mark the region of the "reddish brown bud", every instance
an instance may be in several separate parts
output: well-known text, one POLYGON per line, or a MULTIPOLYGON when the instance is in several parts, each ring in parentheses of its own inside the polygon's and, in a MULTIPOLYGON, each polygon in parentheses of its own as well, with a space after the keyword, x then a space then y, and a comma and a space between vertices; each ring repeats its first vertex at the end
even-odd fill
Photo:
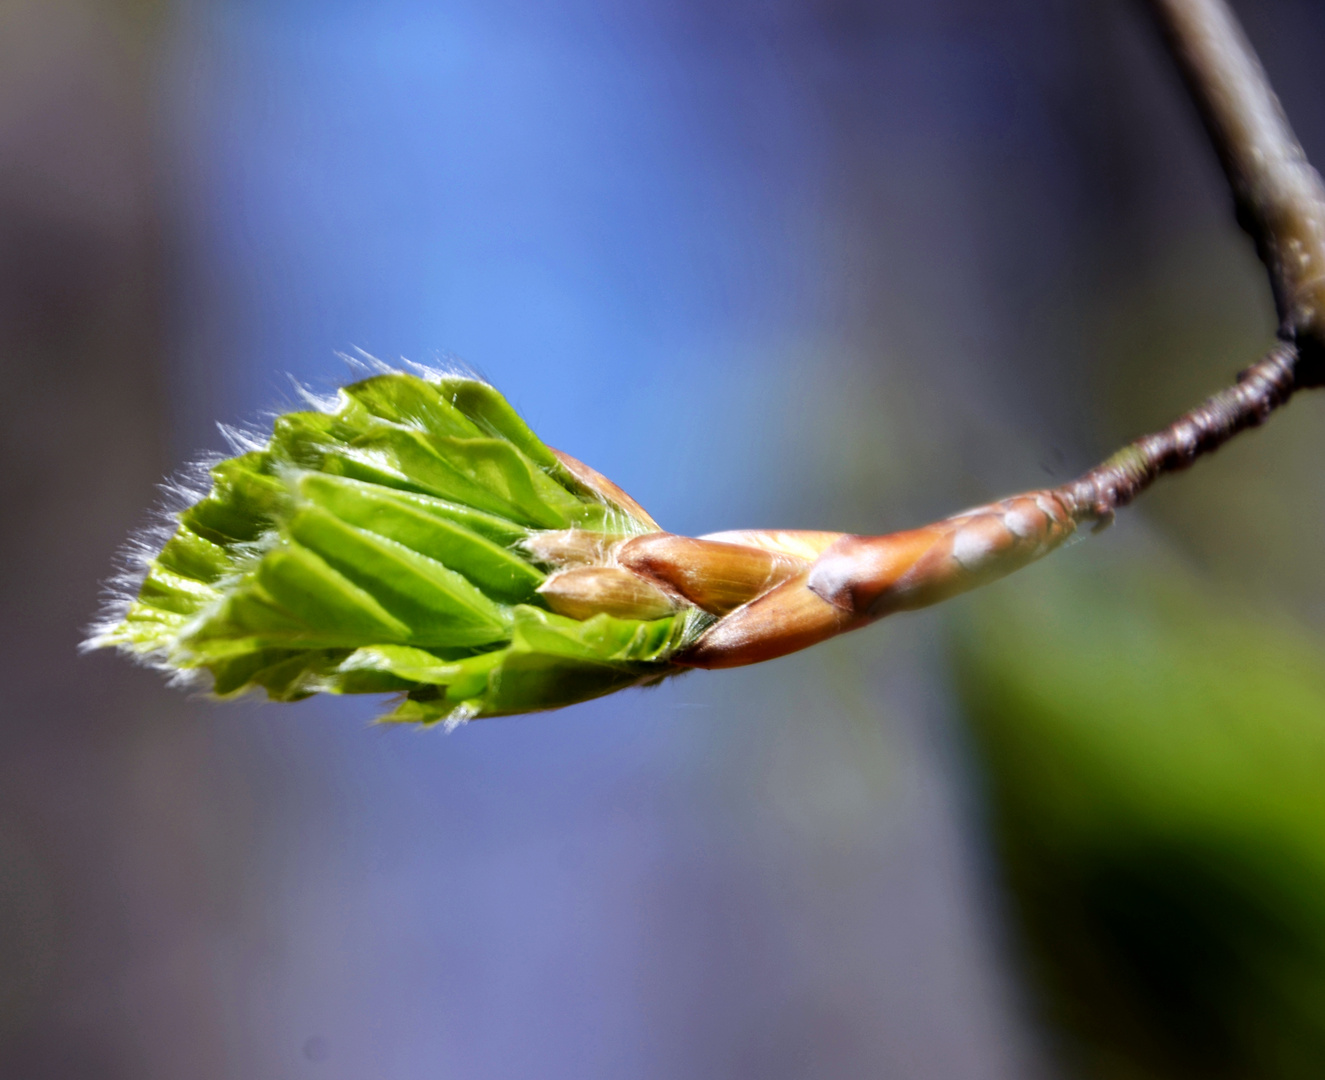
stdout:
POLYGON ((809 647, 864 622, 826 601, 806 587, 807 573, 803 572, 719 621, 701 636, 695 644, 674 659, 680 665, 713 669, 741 666, 775 658, 809 647))
POLYGON ((815 560, 834 542, 845 534, 838 532, 803 530, 734 530, 704 535, 700 539, 757 548, 811 562, 815 560))
POLYGON ((614 554, 619 565, 652 579, 681 595, 704 611, 722 616, 759 597, 789 578, 806 570, 810 564, 805 560, 745 545, 659 533, 634 538, 624 543, 614 554))
MULTIPOLYGON (((740 666, 789 654, 893 612, 927 606, 1020 568, 1056 547, 1074 531, 1075 524, 1066 504, 1053 492, 1031 492, 918 529, 874 538, 836 534, 811 567, 712 625, 676 662, 689 666, 716 668, 740 666)), ((803 534, 790 543, 808 543, 803 534)), ((816 534, 816 543, 833 535, 816 534)), ((775 541, 786 551, 787 541, 775 541)))
POLYGON ((925 607, 1008 574, 1052 550, 1074 531, 1075 524, 1066 505, 1052 492, 1031 492, 918 529, 874 538, 845 536, 828 548, 810 571, 809 588, 842 610, 873 619, 891 612, 925 607))

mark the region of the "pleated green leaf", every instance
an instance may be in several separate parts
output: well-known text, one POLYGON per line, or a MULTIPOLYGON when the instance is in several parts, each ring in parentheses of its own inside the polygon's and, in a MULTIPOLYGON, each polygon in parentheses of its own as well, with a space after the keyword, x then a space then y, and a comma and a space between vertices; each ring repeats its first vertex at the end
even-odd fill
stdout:
POLYGON ((418 379, 404 379, 391 375, 378 375, 345 388, 346 395, 361 404, 370 414, 407 427, 413 427, 436 436, 470 438, 487 432, 445 398, 441 386, 418 379))
POLYGON ((603 695, 633 685, 656 681, 672 671, 666 658, 712 620, 700 613, 651 621, 617 619, 603 613, 581 623, 531 606, 517 606, 511 642, 501 651, 447 661, 420 649, 379 646, 358 650, 342 664, 343 673, 374 671, 424 685, 414 690, 386 720, 429 722, 497 713, 515 713, 552 708, 603 695))
POLYGON ((579 483, 492 386, 470 378, 383 372, 344 388, 333 404, 277 417, 268 441, 209 468, 210 491, 175 515, 175 529, 144 562, 136 591, 88 644, 116 647, 176 672, 207 673, 214 693, 225 696, 260 688, 275 700, 296 700, 314 693, 403 693, 391 719, 433 722, 557 707, 672 673, 671 654, 698 635, 708 618, 690 610, 652 623, 596 616, 582 623, 552 614, 537 591, 547 575, 520 546, 535 530, 573 527, 626 536, 653 528, 579 483))
POLYGON ((455 377, 443 377, 439 383, 439 391, 442 397, 461 411, 483 430, 495 437, 508 441, 541 467, 556 476, 564 471, 555 456, 538 438, 501 394, 488 384, 477 380, 455 377))
MULTIPOLYGON (((403 500, 373 487, 341 478, 308 473, 298 480, 298 495, 343 522, 392 541, 447 566, 472 581, 483 594, 506 603, 530 602, 546 576, 510 549, 461 524, 462 516, 429 512, 425 506, 403 500)), ((524 537, 524 530, 515 530, 506 540, 511 544, 524 537)))
POLYGON ((355 585, 408 628, 408 640, 427 646, 472 646, 488 644, 509 637, 509 612, 487 596, 464 576, 437 561, 400 544, 344 522, 320 507, 303 507, 294 514, 287 526, 290 537, 355 585))

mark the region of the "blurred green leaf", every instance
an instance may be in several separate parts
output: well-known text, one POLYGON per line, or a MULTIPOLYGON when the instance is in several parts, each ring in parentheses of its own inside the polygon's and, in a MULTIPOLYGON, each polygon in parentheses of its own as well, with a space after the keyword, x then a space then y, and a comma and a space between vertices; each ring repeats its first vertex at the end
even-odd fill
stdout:
POLYGON ((991 590, 973 602, 957 633, 955 652, 960 690, 986 769, 992 816, 1006 872, 1052 1018, 1074 1035, 1087 1075, 1107 1077, 1307 1078, 1325 1075, 1325 647, 1305 630, 1281 625, 1206 591, 1176 570, 1108 569, 1095 562, 1088 577, 1064 564, 991 590))

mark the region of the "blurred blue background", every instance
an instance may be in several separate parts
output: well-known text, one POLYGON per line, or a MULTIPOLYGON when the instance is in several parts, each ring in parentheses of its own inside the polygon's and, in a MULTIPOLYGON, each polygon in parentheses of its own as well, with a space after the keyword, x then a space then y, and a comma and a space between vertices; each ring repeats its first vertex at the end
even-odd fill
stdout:
MULTIPOLYGON (((911 615, 757 670, 703 673, 552 714, 477 723, 454 734, 372 729, 372 701, 216 704, 179 694, 110 655, 74 656, 121 537, 145 520, 159 478, 222 443, 212 422, 259 419, 292 397, 287 375, 323 388, 347 376, 338 351, 470 364, 500 387, 547 441, 603 470, 678 533, 772 525, 878 531, 912 526, 991 497, 1061 479, 1224 382, 1268 341, 1273 312, 1252 252, 1233 227, 1221 176, 1140 6, 1115 0, 606 2, 346 0, 1 0, 0 5, 0 371, 4 372, 3 709, 0 731, 0 1074, 39 1077, 897 1077, 989 1078, 1057 1075, 1052 1039, 1035 1019, 984 825, 978 770, 949 683, 942 612, 911 615)), ((1064 555, 1158 544, 1226 587, 1259 595, 1308 624, 1325 621, 1318 402, 1155 495, 1113 533, 1064 555)), ((1306 0, 1273 0, 1242 11, 1309 152, 1325 157, 1318 69, 1325 17, 1306 0)))

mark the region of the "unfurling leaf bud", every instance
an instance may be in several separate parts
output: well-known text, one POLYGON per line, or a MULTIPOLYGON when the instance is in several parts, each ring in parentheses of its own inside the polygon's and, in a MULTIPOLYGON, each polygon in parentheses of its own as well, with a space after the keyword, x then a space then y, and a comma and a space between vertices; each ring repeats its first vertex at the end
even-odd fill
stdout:
POLYGON ((805 531, 739 531, 692 539, 663 532, 639 504, 599 473, 542 443, 492 387, 470 377, 385 371, 343 388, 334 400, 278 417, 269 439, 242 438, 238 455, 210 467, 210 487, 174 514, 170 533, 142 551, 133 590, 87 644, 119 648, 180 675, 206 673, 222 697, 261 687, 275 700, 294 700, 315 693, 402 693, 404 698, 386 719, 429 723, 552 708, 666 677, 690 667, 731 667, 785 655, 894 611, 924 606, 1008 572, 1053 548, 1073 531, 1073 515, 1060 494, 1035 492, 908 532, 874 538, 805 531))
POLYGON ((140 583, 89 641, 89 646, 115 646, 178 674, 207 673, 220 696, 261 687, 274 699, 293 700, 315 693, 403 692, 406 698, 391 718, 428 722, 551 708, 678 671, 670 658, 712 619, 624 570, 600 568, 551 573, 566 564, 601 564, 620 541, 658 528, 634 501, 591 469, 543 445, 493 387, 469 377, 384 372, 345 387, 333 401, 277 418, 270 439, 249 441, 240 454, 210 467, 210 489, 174 514, 172 532, 139 558, 140 583))

